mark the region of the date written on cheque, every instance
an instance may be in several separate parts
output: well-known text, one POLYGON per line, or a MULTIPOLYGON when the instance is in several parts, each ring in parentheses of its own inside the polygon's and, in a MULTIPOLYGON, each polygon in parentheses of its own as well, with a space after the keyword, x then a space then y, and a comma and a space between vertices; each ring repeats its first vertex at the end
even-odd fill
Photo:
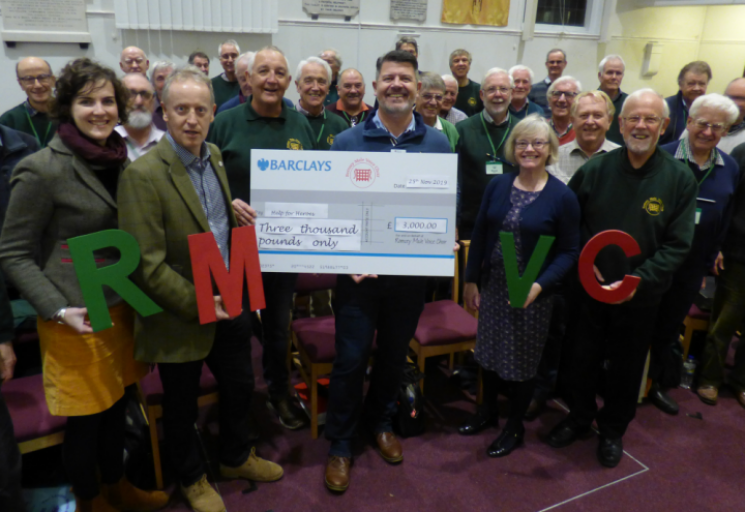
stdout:
POLYGON ((406 188, 440 188, 445 189, 449 188, 449 183, 448 179, 440 176, 408 176, 406 184, 406 188))
POLYGON ((442 218, 420 218, 396 217, 394 229, 397 232, 426 233, 439 233, 437 234, 447 233, 447 219, 442 218))

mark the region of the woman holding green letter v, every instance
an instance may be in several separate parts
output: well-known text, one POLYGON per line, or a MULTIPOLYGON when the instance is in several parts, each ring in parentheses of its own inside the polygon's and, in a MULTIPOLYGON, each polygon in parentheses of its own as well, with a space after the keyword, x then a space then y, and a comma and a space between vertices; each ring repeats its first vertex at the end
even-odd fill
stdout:
POLYGON ((477 412, 460 427, 459 432, 464 435, 474 434, 498 422, 497 396, 500 391, 510 397, 509 418, 502 432, 486 451, 490 457, 506 456, 522 443, 525 431, 522 420, 533 395, 536 371, 547 338, 552 307, 551 290, 573 267, 578 258, 580 235, 580 209, 575 195, 561 181, 547 173, 546 166, 557 162, 558 140, 553 130, 544 119, 536 115, 530 115, 516 125, 506 142, 505 157, 519 168, 519 172, 501 175, 494 178, 486 189, 473 233, 465 278, 464 298, 467 306, 480 311, 475 356, 483 371, 483 404, 478 407, 477 412))

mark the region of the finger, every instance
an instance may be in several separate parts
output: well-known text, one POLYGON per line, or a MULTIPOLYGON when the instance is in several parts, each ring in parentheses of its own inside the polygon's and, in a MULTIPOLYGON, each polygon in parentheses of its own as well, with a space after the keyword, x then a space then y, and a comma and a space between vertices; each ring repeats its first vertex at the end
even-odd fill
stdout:
POLYGON ((596 277, 599 282, 603 282, 605 281, 604 278, 598 268, 594 265, 593 266, 593 271, 596 277))

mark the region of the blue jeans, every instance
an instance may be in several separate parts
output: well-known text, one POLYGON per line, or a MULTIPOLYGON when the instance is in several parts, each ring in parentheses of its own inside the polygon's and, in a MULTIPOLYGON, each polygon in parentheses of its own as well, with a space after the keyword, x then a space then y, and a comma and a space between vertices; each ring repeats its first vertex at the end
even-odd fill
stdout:
POLYGON ((363 404, 363 385, 374 336, 377 329, 376 353, 365 404, 366 425, 374 434, 392 431, 392 418, 396 410, 396 400, 403 376, 409 344, 415 332, 424 304, 426 277, 382 276, 376 279, 366 279, 357 285, 348 275, 338 277, 335 305, 336 317, 336 356, 330 380, 325 435, 331 442, 329 454, 344 457, 351 457, 351 446, 363 404))

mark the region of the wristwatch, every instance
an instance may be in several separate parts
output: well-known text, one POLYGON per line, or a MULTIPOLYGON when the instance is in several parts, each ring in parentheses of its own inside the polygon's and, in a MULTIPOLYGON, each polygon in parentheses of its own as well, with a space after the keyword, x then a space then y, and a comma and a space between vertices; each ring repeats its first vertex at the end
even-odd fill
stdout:
POLYGON ((53 316, 52 319, 57 321, 60 324, 65 324, 64 319, 66 311, 67 308, 62 308, 56 312, 53 316))

